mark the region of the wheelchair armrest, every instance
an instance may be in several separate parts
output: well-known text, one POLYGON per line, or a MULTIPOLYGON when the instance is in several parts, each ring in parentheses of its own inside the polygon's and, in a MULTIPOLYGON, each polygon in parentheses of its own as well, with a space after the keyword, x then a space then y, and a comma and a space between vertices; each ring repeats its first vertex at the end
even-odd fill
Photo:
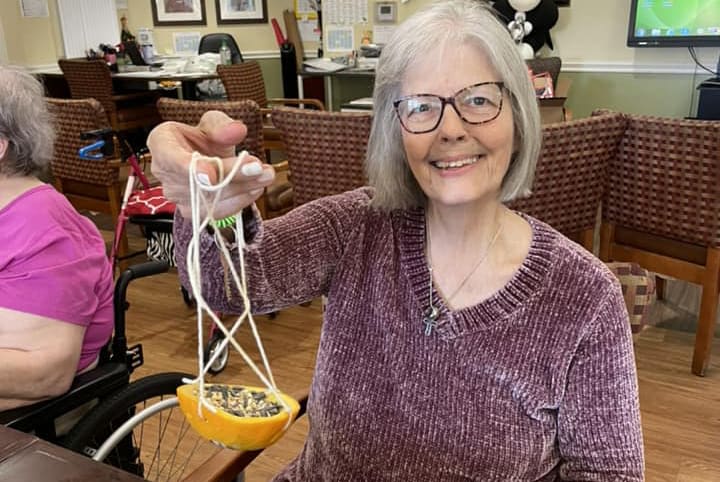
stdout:
POLYGON ((126 365, 119 363, 106 363, 94 369, 76 376, 68 392, 58 397, 28 406, 20 407, 0 413, 0 423, 18 430, 27 432, 39 425, 50 422, 61 415, 95 398, 103 398, 128 384, 130 376, 126 365))

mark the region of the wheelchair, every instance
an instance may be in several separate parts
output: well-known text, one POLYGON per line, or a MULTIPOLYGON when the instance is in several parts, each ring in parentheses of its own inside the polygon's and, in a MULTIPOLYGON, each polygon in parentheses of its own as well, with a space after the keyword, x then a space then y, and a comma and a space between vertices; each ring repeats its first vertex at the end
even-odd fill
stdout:
POLYGON ((0 413, 0 423, 9 427, 33 434, 45 440, 97 459, 97 450, 119 427, 148 406, 155 406, 154 411, 133 424, 123 435, 111 440, 103 454, 102 461, 149 480, 179 480, 216 454, 220 448, 202 439, 192 430, 177 406, 175 395, 176 388, 194 375, 182 373, 162 373, 152 375, 130 382, 132 372, 143 364, 142 345, 127 346, 125 331, 125 313, 129 306, 126 296, 129 283, 133 280, 169 271, 168 263, 148 262, 129 267, 116 280, 114 295, 114 335, 102 351, 96 368, 76 376, 68 392, 59 397, 0 413), (72 415, 80 419, 66 431, 57 429, 72 415))

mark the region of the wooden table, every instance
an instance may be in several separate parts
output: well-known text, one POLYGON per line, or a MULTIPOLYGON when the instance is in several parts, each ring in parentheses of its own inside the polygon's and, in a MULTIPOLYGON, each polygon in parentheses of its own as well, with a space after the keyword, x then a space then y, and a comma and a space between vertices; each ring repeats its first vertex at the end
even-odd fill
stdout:
POLYGON ((121 482, 136 482, 144 480, 136 476, 122 471, 114 467, 94 461, 88 458, 42 440, 34 436, 8 428, 0 425, 0 481, 49 481, 65 482, 88 481, 121 482))

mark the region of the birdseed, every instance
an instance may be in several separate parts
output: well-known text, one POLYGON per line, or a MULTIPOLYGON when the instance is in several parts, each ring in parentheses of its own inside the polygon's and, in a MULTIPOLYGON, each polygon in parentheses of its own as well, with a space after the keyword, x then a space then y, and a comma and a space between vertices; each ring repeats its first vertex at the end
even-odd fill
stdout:
POLYGON ((238 417, 269 417, 279 414, 283 409, 282 405, 277 402, 272 395, 262 391, 255 391, 239 386, 215 385, 205 385, 205 396, 212 405, 238 417))

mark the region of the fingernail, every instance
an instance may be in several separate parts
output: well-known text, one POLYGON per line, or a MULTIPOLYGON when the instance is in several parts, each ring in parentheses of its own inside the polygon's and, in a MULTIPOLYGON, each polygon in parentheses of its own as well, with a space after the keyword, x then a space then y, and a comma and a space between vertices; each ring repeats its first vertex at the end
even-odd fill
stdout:
POLYGON ((274 177, 274 172, 271 170, 265 170, 262 174, 257 180, 260 182, 264 182, 272 180, 274 177))
POLYGON ((264 191, 263 187, 258 189, 256 189, 249 192, 249 195, 253 197, 257 197, 261 195, 264 191))
POLYGON ((241 170, 242 174, 246 176, 256 176, 262 173, 263 170, 261 164, 257 162, 253 162, 246 164, 242 165, 241 170))
POLYGON ((199 183, 205 185, 205 186, 209 186, 211 185, 209 177, 207 174, 200 172, 196 174, 196 177, 199 183))

